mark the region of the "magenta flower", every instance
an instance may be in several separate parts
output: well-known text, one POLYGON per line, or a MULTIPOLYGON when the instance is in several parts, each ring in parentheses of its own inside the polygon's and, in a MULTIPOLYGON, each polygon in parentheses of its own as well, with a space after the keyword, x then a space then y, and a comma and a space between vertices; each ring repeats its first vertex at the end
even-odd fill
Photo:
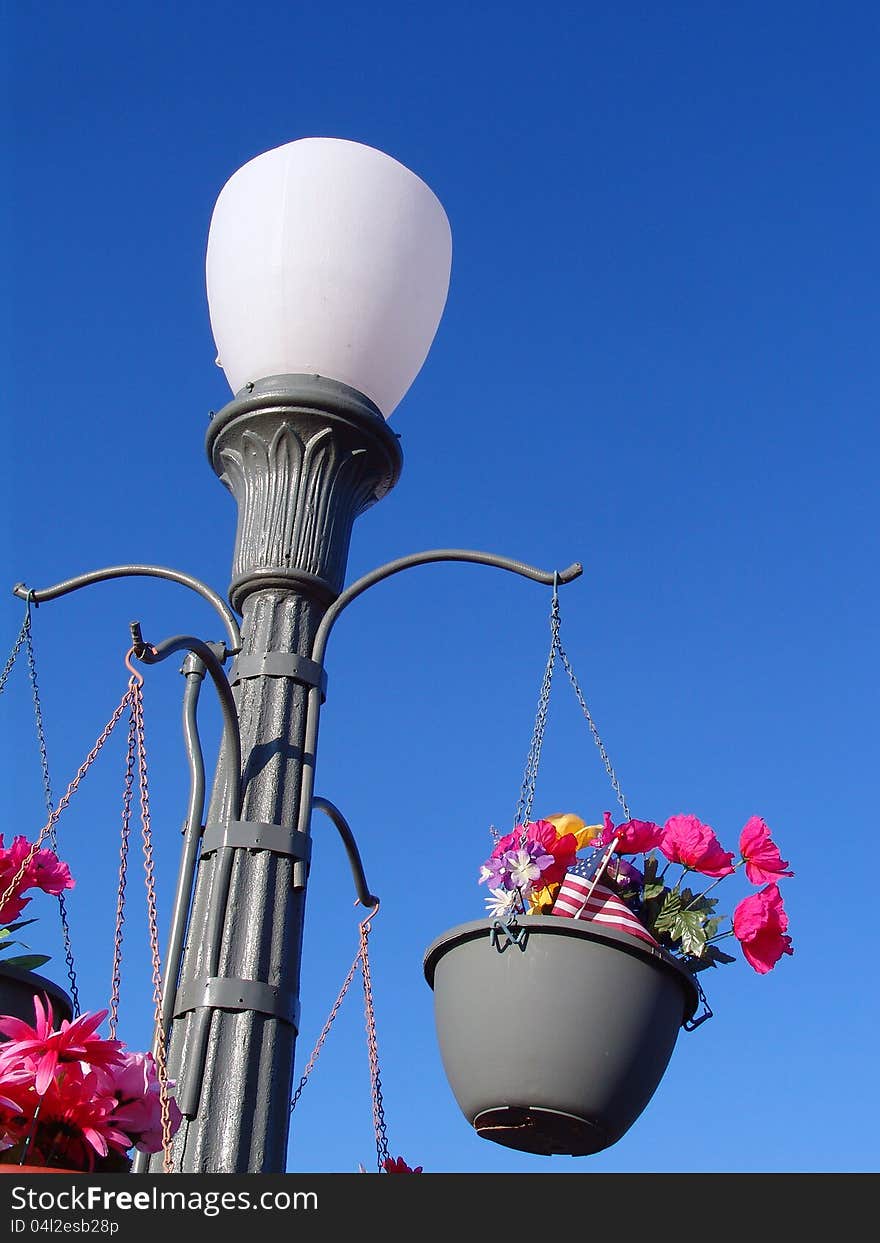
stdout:
POLYGON ((718 878, 733 874, 732 853, 725 851, 711 828, 692 815, 676 815, 669 818, 663 827, 658 846, 667 859, 705 875, 718 878))
MULTIPOLYGON (((27 1144, 29 1162, 35 1165, 63 1165, 78 1169, 95 1169, 95 1159, 126 1152, 133 1146, 144 1152, 158 1152, 163 1146, 162 1097, 152 1054, 127 1053, 120 1041, 103 1040, 93 1032, 106 1013, 82 1016, 73 1023, 63 1022, 59 1032, 51 1031, 52 1009, 35 1001, 36 1023, 33 1028, 7 1015, 0 1020, 0 1030, 12 1037, 0 1047, 0 1148, 27 1144), (47 1082, 45 1075, 54 1056, 54 1065, 47 1082)), ((172 1097, 167 1102, 171 1134, 176 1132, 183 1118, 172 1097)))
MULTIPOLYGON (((40 848, 35 853, 14 890, 0 908, 0 922, 7 923, 17 920, 31 899, 22 895, 29 889, 37 888, 56 896, 66 889, 73 888, 75 883, 71 876, 68 865, 59 860, 52 850, 40 848)), ((5 848, 2 834, 0 834, 0 899, 10 889, 21 866, 32 848, 32 844, 23 836, 17 835, 10 846, 5 848)))
POLYGON ((762 884, 773 881, 783 876, 794 876, 787 861, 782 860, 779 849, 771 838, 769 828, 763 819, 757 816, 752 816, 743 827, 740 838, 739 849, 745 863, 746 876, 754 884, 762 884))
POLYGON ((783 954, 793 955, 792 940, 786 933, 788 926, 788 918, 784 909, 779 888, 775 883, 770 883, 762 890, 743 899, 735 909, 732 922, 735 936, 739 940, 745 957, 752 967, 759 973, 764 974, 773 968, 783 954))
POLYGON ((383 1164, 384 1173, 404 1173, 419 1174, 423 1172, 423 1166, 410 1167, 402 1157, 392 1158, 388 1157, 383 1164))
POLYGON ((11 1057, 36 1059, 35 1085, 38 1096, 45 1093, 60 1063, 84 1061, 92 1066, 105 1067, 120 1061, 121 1041, 103 1039, 94 1033, 108 1013, 106 1009, 94 1014, 85 1014, 72 1021, 64 1019, 56 1032, 53 1028, 54 1017, 51 1004, 46 997, 45 1010, 38 996, 34 996, 36 1023, 34 1027, 13 1016, 0 1016, 0 1033, 8 1037, 11 1042, 0 1047, 0 1070, 11 1057))
POLYGON ((632 819, 614 827, 610 812, 604 812, 605 828, 597 840, 597 845, 606 847, 611 845, 615 838, 619 839, 615 849, 617 854, 629 854, 646 853, 660 845, 663 829, 655 823, 632 819))

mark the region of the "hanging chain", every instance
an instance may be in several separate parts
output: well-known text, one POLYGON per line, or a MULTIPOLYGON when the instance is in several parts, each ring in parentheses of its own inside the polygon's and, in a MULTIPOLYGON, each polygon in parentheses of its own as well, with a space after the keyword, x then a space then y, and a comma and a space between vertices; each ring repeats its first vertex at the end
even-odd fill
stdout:
MULTIPOLYGON (((555 661, 558 656, 565 669, 602 760, 626 820, 631 818, 629 808, 610 760, 561 641, 560 634, 561 621, 558 596, 558 585, 555 581, 550 616, 551 643, 540 691, 534 727, 515 816, 514 827, 527 824, 531 814, 538 774, 539 764, 546 726, 555 661)), ((521 835, 525 842, 525 829, 521 835)), ((497 833, 493 831, 493 836, 497 839, 497 833)))
POLYGON ((298 1086, 290 1102, 289 1113, 293 1112, 312 1071, 327 1035, 357 970, 361 961, 361 950, 359 949, 318 1039, 316 1043, 298 1086))
POLYGON ((30 609, 28 604, 27 610, 20 631, 0 676, 0 694, 2 692, 22 645, 25 641, 30 625, 30 609))
POLYGON ((551 635, 551 642, 546 666, 543 675, 533 733, 526 762, 522 785, 515 815, 514 825, 525 825, 530 817, 536 785, 549 705, 551 685, 558 644, 558 633, 560 621, 557 591, 554 585, 550 619, 551 635))
POLYGON ((22 860, 17 871, 9 883, 4 893, 0 894, 0 911, 10 898, 17 892, 26 873, 47 834, 51 832, 65 808, 121 717, 130 701, 132 692, 129 687, 92 749, 79 769, 53 812, 22 860))
POLYGON ((557 632, 556 643, 559 656, 566 671, 591 732, 616 795, 627 821, 631 819, 629 808, 603 743, 601 739, 567 656, 563 648, 557 632))
POLYGON ((327 1035, 359 966, 362 971, 372 1098, 372 1112, 376 1141, 378 1168, 381 1173, 389 1156, 389 1152, 382 1094, 368 946, 368 939, 372 921, 379 908, 378 903, 360 925, 360 946, 329 1015, 315 1045, 302 1077, 290 1103, 289 1112, 293 1112, 312 1071, 327 1035))
MULTIPOLYGON (((53 800, 41 706, 32 636, 29 600, 23 630, 25 638, 27 661, 33 701, 46 809, 50 817, 53 810, 53 800)), ((65 896, 62 890, 57 896, 65 959, 75 1018, 81 1013, 78 989, 65 896)), ((58 840, 54 821, 49 831, 52 850, 58 857, 58 840)))
POLYGON ((371 975, 368 952, 368 939, 371 921, 378 908, 374 908, 369 917, 363 921, 360 928, 361 950, 361 960, 365 1006, 365 1012, 372 1094, 372 1107, 376 1144, 378 1171, 382 1172, 390 1156, 388 1146, 383 1104, 373 1001, 371 975))
POLYGON ((137 743, 137 734, 134 707, 132 702, 129 718, 128 745, 124 782, 116 915, 114 933, 114 947, 111 977, 111 990, 108 1025, 110 1038, 116 1038, 121 980, 122 949, 128 854, 133 786, 137 743))
POLYGON ((146 884, 149 934, 151 951, 154 1012, 154 1020, 156 1029, 155 1054, 160 1091, 163 1145, 163 1174, 173 1173, 171 1144, 172 1131, 165 1048, 165 1034, 162 1027, 162 974, 159 943, 152 837, 150 816, 145 735, 143 716, 142 678, 137 674, 130 683, 138 768, 145 880, 146 884))

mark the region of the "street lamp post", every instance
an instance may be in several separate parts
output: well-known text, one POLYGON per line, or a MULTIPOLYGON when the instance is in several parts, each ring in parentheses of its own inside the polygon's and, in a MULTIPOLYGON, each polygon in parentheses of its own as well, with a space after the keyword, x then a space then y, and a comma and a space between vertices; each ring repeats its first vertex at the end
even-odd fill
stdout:
POLYGON ((227 641, 219 644, 179 635, 152 647, 132 624, 133 655, 149 664, 185 650, 184 722, 191 786, 154 1049, 162 1052, 183 1118, 168 1154, 136 1154, 132 1170, 189 1173, 276 1173, 285 1171, 294 1055, 299 1019, 299 983, 313 808, 328 813, 343 837, 360 901, 374 907, 351 830, 336 806, 313 793, 319 715, 327 684, 323 663, 329 633, 343 609, 373 584, 410 567, 437 561, 476 561, 556 587, 581 575, 581 564, 550 572, 494 553, 436 548, 390 561, 342 589, 354 519, 393 488, 403 463, 398 438, 386 422, 422 366, 446 303, 452 243, 446 214, 431 190, 414 174, 381 151, 339 139, 305 139, 265 153, 234 173, 217 200, 208 237, 207 280, 212 329, 234 398, 211 422, 206 440, 210 462, 237 502, 238 518, 229 601, 242 623, 211 588, 182 571, 142 564, 106 567, 39 591, 17 584, 14 593, 36 604, 109 578, 143 574, 177 581, 206 597, 223 619, 227 641), (218 692, 223 716, 223 743, 203 824, 205 777, 195 718, 200 683, 208 672, 218 692), (235 656, 229 678, 222 665, 235 656))
POLYGON ((309 849, 317 702, 324 696, 324 669, 312 656, 320 620, 342 591, 353 520, 394 486, 403 461, 397 437, 385 422, 424 362, 445 304, 452 253, 448 221, 433 192, 407 168, 372 148, 334 139, 306 139, 266 153, 242 167, 220 192, 209 231, 207 266, 209 306, 219 357, 236 398, 211 420, 206 444, 213 468, 235 497, 239 513, 229 602, 241 615, 241 645, 230 674, 240 732, 242 772, 232 771, 228 746, 221 754, 207 812, 168 1036, 168 1075, 175 1080, 184 1120, 174 1140, 173 1165, 177 1172, 281 1172, 285 1170, 309 849))

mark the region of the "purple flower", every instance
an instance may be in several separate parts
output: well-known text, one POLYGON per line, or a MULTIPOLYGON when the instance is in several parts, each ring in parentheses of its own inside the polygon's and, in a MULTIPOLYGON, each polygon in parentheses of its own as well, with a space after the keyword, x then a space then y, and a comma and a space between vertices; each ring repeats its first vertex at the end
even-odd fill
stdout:
POLYGON ((530 838, 521 845, 505 851, 501 855, 491 858, 481 868, 480 883, 488 882, 490 890, 502 889, 527 893, 547 869, 553 866, 555 859, 540 842, 530 838))
POLYGON ((622 889, 633 888, 640 888, 644 879, 643 872, 622 858, 618 857, 609 860, 606 870, 607 877, 622 889))

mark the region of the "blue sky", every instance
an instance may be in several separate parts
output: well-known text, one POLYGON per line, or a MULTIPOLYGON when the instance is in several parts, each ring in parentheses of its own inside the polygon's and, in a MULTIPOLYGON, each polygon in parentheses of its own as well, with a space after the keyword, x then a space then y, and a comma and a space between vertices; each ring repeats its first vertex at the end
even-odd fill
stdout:
MULTIPOLYGON (((657 820, 687 810, 709 822, 730 849, 748 815, 764 815, 796 874, 783 889, 796 953, 763 978, 739 960, 704 981, 715 1018, 680 1038, 655 1098, 624 1139, 594 1158, 530 1157, 477 1138, 460 1112, 443 1075, 421 956, 440 932, 483 914, 478 868, 491 846, 489 825, 512 825, 547 651, 549 591, 512 575, 467 565, 424 566, 373 588, 349 610, 332 635, 315 788, 346 813, 381 905, 371 944, 384 1108, 391 1151, 435 1173, 856 1172, 877 1170, 872 872, 878 772, 876 714, 878 307, 878 14, 873 4, 464 5, 234 4, 27 5, 2 3, 4 472, 0 615, 9 651, 23 617, 13 584, 42 587, 96 567, 137 561, 181 568, 226 593, 235 508, 204 456, 207 417, 232 397, 215 362, 204 288, 204 243, 216 194, 241 163, 277 144, 312 135, 349 138, 383 149, 424 177, 445 206, 454 236, 450 295, 429 359, 391 420, 405 452, 401 482, 354 529, 348 580, 405 553, 448 546, 488 550, 552 570, 581 560, 584 576, 561 590, 562 638, 634 815, 657 820)), ((98 585, 35 610, 34 635, 55 798, 59 797, 125 691, 129 621, 153 641, 182 632, 221 638, 214 612, 179 586, 142 579, 98 585)), ((78 879, 68 904, 81 996, 91 1010, 109 998, 124 738, 114 736, 58 824, 61 850, 78 879)), ((344 1173, 375 1162, 363 1002, 353 986, 294 1114, 287 1170, 344 1173)), ((357 915, 344 855, 328 824, 317 825, 304 943, 298 1078, 357 949, 357 915)), ((187 792, 179 709, 182 684, 174 660, 148 670, 144 689, 161 920, 167 924, 187 792)), ((562 670, 555 679, 534 811, 600 818, 615 796, 562 670)), ((1 698, 6 834, 42 828, 39 761, 23 664, 1 698)), ((132 1048, 148 1047, 152 1020, 143 889, 129 880, 120 1033, 132 1048)), ((34 901, 33 946, 54 955, 45 972, 65 977, 53 907, 34 901)), ((207 701, 202 728, 210 760, 220 731, 207 701)))

